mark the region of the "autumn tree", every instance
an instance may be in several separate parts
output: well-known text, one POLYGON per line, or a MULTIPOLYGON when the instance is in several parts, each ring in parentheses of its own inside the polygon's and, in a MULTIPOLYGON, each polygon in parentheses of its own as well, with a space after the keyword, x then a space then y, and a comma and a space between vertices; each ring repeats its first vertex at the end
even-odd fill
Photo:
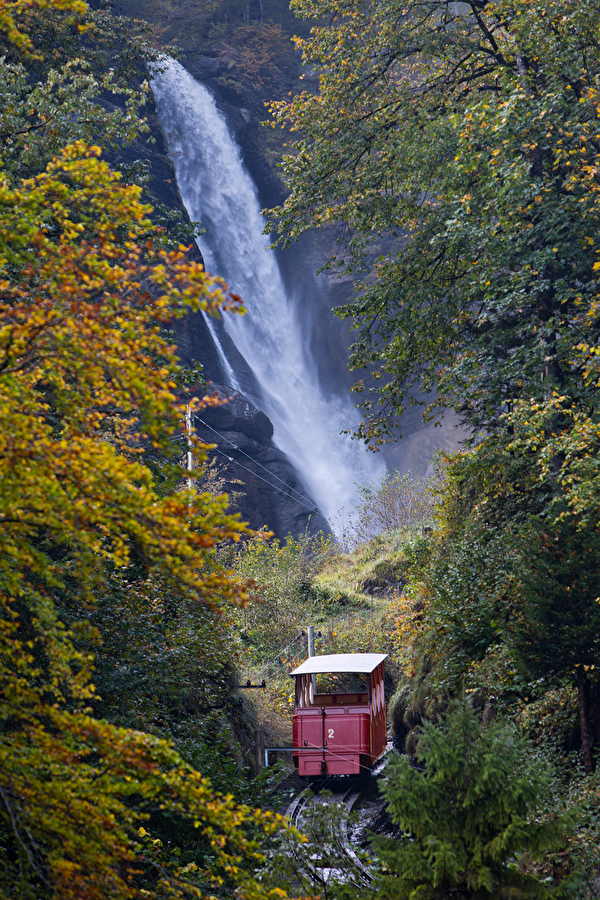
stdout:
MULTIPOLYGON (((215 556, 216 545, 247 533, 244 525, 226 513, 227 498, 183 489, 176 435, 181 432, 183 411, 178 393, 183 375, 167 331, 173 319, 200 308, 208 313, 239 309, 239 300, 180 250, 168 251, 137 186, 128 185, 100 159, 101 149, 76 140, 42 163, 31 177, 21 178, 10 157, 27 111, 21 96, 33 90, 15 67, 2 73, 15 87, 14 130, 3 137, 8 166, 0 177, 0 673, 0 897, 83 898, 216 895, 234 889, 257 897, 261 892, 250 877, 258 849, 252 835, 275 826, 275 820, 220 796, 167 742, 149 734, 111 725, 95 716, 92 643, 98 632, 89 624, 111 569, 122 572, 130 593, 142 573, 164 583, 175 604, 203 604, 214 609, 243 599, 243 590, 215 556), (174 854, 148 831, 158 816, 175 821, 197 850, 189 862, 174 854)), ((86 15, 84 3, 67 0, 0 2, 0 28, 23 55, 35 51, 24 24, 40 10, 86 15)), ((12 127, 4 106, 4 127, 12 127)))
POLYGON ((136 87, 132 77, 142 73, 142 48, 128 36, 128 42, 118 18, 106 13, 86 11, 79 16, 81 33, 66 13, 53 8, 21 16, 19 22, 34 29, 33 46, 16 47, 6 40, 0 44, 3 63, 0 75, 0 87, 4 99, 0 113, 3 167, 6 175, 30 176, 39 173, 64 146, 79 139, 100 145, 103 150, 111 150, 132 140, 144 128, 137 109, 145 100, 145 91, 140 79, 136 87), (118 56, 114 44, 120 39, 122 44, 118 56), (126 63, 117 64, 121 54, 126 63))
POLYGON ((1 751, 4 891, 8 897, 19 882, 61 896, 134 896, 138 855, 134 828, 153 804, 179 811, 193 821, 225 823, 230 811, 161 741, 108 726, 90 717, 88 709, 93 692, 90 655, 77 650, 73 641, 85 626, 81 619, 68 631, 56 613, 64 593, 83 608, 92 605, 104 562, 126 568, 133 560, 163 577, 181 597, 216 604, 240 591, 212 556, 215 543, 243 534, 243 525, 225 514, 227 500, 176 491, 180 476, 173 463, 173 431, 181 426, 174 390, 177 367, 172 348, 162 335, 165 323, 189 309, 234 305, 224 287, 178 253, 154 252, 147 208, 139 203, 139 188, 124 186, 92 149, 73 144, 51 163, 43 174, 18 186, 0 185, 2 244, 0 399, 3 425, 0 435, 2 660, 1 751), (149 446, 162 454, 164 472, 160 486, 144 461, 149 446))
POLYGON ((26 39, 16 44, 0 33, 0 57, 4 58, 0 72, 0 88, 3 98, 0 119, 4 171, 7 177, 23 177, 37 175, 65 145, 81 140, 101 148, 104 159, 120 170, 127 181, 144 187, 143 199, 153 205, 152 220, 164 228, 154 236, 170 247, 191 243, 195 231, 180 209, 168 206, 156 196, 157 187, 150 159, 154 140, 146 117, 151 109, 149 105, 148 63, 158 65, 159 52, 148 42, 148 29, 139 21, 134 22, 116 14, 110 6, 100 3, 93 9, 81 3, 75 21, 68 10, 56 6, 18 5, 15 14, 16 25, 25 33, 26 39))

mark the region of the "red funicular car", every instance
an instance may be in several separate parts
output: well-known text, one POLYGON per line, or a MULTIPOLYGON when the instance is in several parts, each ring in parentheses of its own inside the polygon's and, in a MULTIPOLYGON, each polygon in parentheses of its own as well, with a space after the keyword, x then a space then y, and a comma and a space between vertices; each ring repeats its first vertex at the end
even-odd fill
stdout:
POLYGON ((298 767, 298 775, 306 777, 364 774, 386 748, 386 713, 383 663, 388 654, 373 654, 353 653, 310 657, 290 673, 295 681, 295 711, 293 725, 294 762, 298 767))

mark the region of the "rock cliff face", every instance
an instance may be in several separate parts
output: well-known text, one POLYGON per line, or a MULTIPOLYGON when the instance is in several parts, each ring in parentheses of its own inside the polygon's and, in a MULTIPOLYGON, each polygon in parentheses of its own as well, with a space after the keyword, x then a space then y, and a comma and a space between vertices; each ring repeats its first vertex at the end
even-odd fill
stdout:
MULTIPOLYGON (((233 508, 255 529, 267 528, 281 539, 291 533, 295 537, 306 531, 330 533, 329 525, 316 506, 289 460, 273 443, 273 425, 267 416, 253 405, 248 398, 224 384, 225 374, 214 343, 202 315, 195 313, 177 324, 177 341, 181 360, 192 368, 200 362, 209 385, 209 393, 221 400, 222 404, 205 408, 195 416, 194 425, 196 433, 205 443, 215 445, 209 456, 215 460, 225 490, 233 497, 233 508)), ((201 397, 205 389, 194 392, 201 397)))
POLYGON ((195 431, 205 442, 217 445, 214 452, 227 491, 232 495, 242 492, 236 502, 251 526, 259 530, 265 524, 277 535, 298 535, 306 530, 310 533, 329 532, 328 524, 306 491, 287 457, 272 444, 273 427, 270 419, 241 394, 224 385, 213 384, 210 389, 226 402, 220 406, 211 406, 198 413, 195 418, 195 431))
POLYGON ((152 42, 161 48, 176 45, 181 62, 194 77, 209 88, 227 119, 229 128, 242 150, 244 161, 258 188, 263 206, 269 207, 279 204, 285 195, 285 187, 275 164, 286 138, 282 133, 263 128, 261 124, 267 115, 265 107, 270 100, 283 98, 297 89, 302 72, 300 59, 292 43, 292 35, 308 33, 311 24, 301 22, 289 11, 289 0, 169 0, 117 0, 117 13, 148 23, 152 42))

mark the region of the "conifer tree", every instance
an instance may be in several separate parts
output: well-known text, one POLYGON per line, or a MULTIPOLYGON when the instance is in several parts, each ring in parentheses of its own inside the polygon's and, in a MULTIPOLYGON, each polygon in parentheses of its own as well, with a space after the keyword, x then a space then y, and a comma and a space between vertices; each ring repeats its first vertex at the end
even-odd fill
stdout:
POLYGON ((383 793, 388 802, 391 816, 406 834, 401 840, 379 838, 376 848, 385 868, 379 884, 379 896, 388 900, 466 898, 551 897, 551 892, 541 881, 520 871, 515 863, 515 856, 523 851, 536 856, 558 844, 564 824, 560 819, 550 822, 537 821, 535 815, 545 784, 544 776, 535 765, 525 762, 524 747, 511 731, 499 726, 482 728, 470 703, 464 699, 454 701, 440 725, 425 723, 417 752, 418 767, 413 767, 407 757, 396 756, 390 763, 383 793))
POLYGON ((536 543, 527 543, 527 555, 523 553, 517 612, 510 635, 516 650, 527 670, 535 677, 569 678, 577 685, 579 716, 584 767, 588 775, 594 770, 588 721, 587 698, 590 674, 600 663, 600 574, 597 563, 600 547, 600 537, 596 530, 586 529, 576 530, 560 524, 553 528, 545 527, 536 543), (532 546, 538 549, 531 553, 532 546))

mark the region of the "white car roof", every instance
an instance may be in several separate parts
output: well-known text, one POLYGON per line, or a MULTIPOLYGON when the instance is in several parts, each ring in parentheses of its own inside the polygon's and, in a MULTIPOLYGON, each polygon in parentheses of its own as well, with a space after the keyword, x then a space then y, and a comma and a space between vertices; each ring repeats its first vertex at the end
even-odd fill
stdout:
POLYGON ((305 674, 338 673, 371 673, 387 658, 388 654, 362 653, 353 653, 351 654, 335 654, 309 657, 289 674, 293 676, 305 674))

